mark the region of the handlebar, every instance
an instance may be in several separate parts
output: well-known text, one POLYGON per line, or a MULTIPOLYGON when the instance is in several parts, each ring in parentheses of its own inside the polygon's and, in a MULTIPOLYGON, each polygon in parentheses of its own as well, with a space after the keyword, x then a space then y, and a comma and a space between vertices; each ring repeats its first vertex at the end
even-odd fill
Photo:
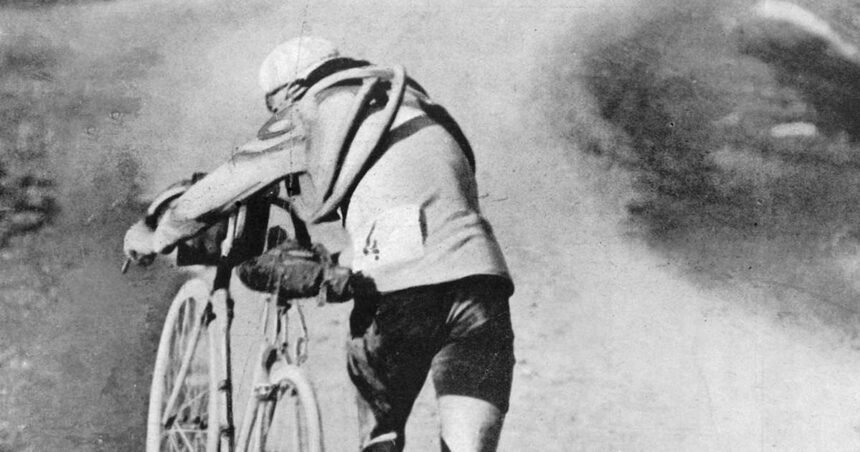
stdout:
MULTIPOLYGON (((228 273, 238 263, 262 253, 265 248, 270 216, 270 207, 273 205, 284 208, 283 200, 278 197, 284 183, 282 179, 234 203, 232 208, 227 209, 229 213, 210 218, 207 222, 216 220, 196 234, 177 243, 174 249, 178 249, 177 259, 180 266, 197 264, 215 266, 222 269, 219 273, 228 273), (199 235, 211 234, 210 238, 215 239, 214 233, 221 237, 217 254, 202 249, 196 241, 199 235), (216 232, 219 223, 223 226, 226 221, 227 231, 216 232)), ((120 270, 122 274, 126 274, 132 263, 137 262, 146 265, 142 259, 132 255, 123 260, 120 270)), ((213 243, 205 238, 206 243, 213 243)))

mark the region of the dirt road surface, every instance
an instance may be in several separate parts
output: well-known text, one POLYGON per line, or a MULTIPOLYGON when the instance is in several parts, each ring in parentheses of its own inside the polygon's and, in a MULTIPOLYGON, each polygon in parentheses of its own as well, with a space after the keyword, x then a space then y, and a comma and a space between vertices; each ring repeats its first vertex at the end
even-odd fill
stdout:
MULTIPOLYGON (((166 263, 120 275, 122 233, 140 212, 135 200, 152 194, 174 180, 213 167, 252 134, 266 117, 255 81, 258 64, 273 45, 300 32, 327 36, 348 52, 382 63, 400 63, 458 118, 476 150, 482 205, 504 248, 518 288, 512 302, 517 361, 511 407, 500 448, 504 451, 763 451, 847 451, 860 449, 860 345, 851 253, 831 257, 819 242, 800 239, 781 223, 764 233, 701 222, 698 228, 648 236, 628 216, 627 202, 636 188, 625 169, 597 155, 582 153, 566 122, 576 112, 596 115, 596 102, 585 93, 584 57, 632 32, 641 23, 676 13, 688 18, 712 17, 703 2, 576 1, 504 2, 236 2, 214 1, 73 2, 5 10, 0 19, 0 45, 7 70, 0 88, 28 106, 0 118, 14 129, 1 137, 5 156, 26 150, 33 139, 45 150, 31 165, 47 168, 60 209, 50 225, 31 234, 14 236, 0 252, 0 451, 141 451, 148 390, 157 339, 170 297, 184 278, 166 263)), ((320 393, 328 451, 355 450, 355 416, 343 359, 348 305, 309 309, 312 338, 309 370, 320 393)), ((438 450, 432 390, 426 388, 407 430, 409 450, 438 450)), ((730 12, 713 16, 716 26, 729 26, 752 2, 715 2, 730 12)), ((701 46, 697 29, 689 26, 673 38, 701 46)), ((842 4, 822 1, 820 14, 833 14, 842 4)), ((758 75, 769 69, 749 62, 758 75)))

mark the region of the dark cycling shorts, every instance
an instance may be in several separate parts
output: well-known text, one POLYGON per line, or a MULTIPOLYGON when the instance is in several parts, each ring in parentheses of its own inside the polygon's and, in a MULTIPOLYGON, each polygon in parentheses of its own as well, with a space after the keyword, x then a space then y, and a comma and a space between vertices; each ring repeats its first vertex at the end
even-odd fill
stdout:
POLYGON ((448 283, 420 287, 358 299, 350 319, 352 337, 349 347, 348 365, 350 376, 364 402, 373 412, 375 431, 379 434, 394 430, 401 434, 410 410, 430 370, 437 395, 459 395, 485 400, 507 413, 514 363, 513 338, 508 300, 512 286, 509 280, 495 276, 475 276, 448 283))

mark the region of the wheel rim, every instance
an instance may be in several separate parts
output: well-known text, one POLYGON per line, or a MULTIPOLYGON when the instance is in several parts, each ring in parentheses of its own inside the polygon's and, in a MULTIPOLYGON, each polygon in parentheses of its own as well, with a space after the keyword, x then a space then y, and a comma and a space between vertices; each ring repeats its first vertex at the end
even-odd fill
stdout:
POLYGON ((310 447, 309 435, 307 430, 308 424, 301 402, 291 388, 278 396, 277 405, 265 404, 260 406, 257 421, 254 426, 255 431, 252 435, 249 451, 265 450, 267 452, 303 452, 315 450, 310 447))
POLYGON ((161 396, 160 451, 206 451, 209 420, 209 375, 210 369, 209 356, 207 352, 209 339, 206 333, 204 317, 209 315, 205 311, 208 299, 191 296, 187 296, 180 305, 170 331, 166 369, 162 377, 164 390, 161 396), (183 361, 190 347, 194 348, 185 376, 180 380, 183 361))
POLYGON ((287 451, 322 452, 322 436, 319 413, 312 387, 297 367, 287 366, 273 373, 286 377, 282 379, 275 375, 275 380, 280 382, 281 388, 279 392, 277 404, 269 420, 271 424, 267 430, 265 441, 265 451, 287 451))

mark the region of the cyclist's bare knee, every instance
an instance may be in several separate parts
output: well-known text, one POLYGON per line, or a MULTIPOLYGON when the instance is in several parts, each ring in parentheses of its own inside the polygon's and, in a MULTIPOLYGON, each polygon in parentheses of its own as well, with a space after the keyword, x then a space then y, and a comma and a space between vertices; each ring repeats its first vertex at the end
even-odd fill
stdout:
POLYGON ((492 404, 482 400, 469 397, 453 395, 445 395, 438 398, 443 446, 452 452, 492 452, 496 450, 505 414, 492 404))

